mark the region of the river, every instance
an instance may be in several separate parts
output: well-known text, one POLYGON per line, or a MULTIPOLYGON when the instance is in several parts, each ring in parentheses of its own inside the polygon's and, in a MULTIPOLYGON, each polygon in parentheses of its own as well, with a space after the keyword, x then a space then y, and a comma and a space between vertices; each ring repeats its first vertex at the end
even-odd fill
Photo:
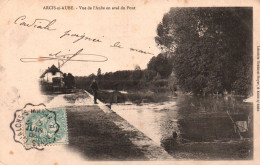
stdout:
POLYGON ((253 103, 244 103, 243 100, 245 98, 228 96, 224 97, 197 97, 184 95, 180 95, 177 97, 169 97, 169 100, 163 102, 157 103, 129 104, 113 104, 111 109, 122 117, 153 140, 155 142, 160 145, 164 139, 172 138, 173 132, 177 132, 177 140, 180 142, 201 142, 224 141, 236 139, 240 136, 235 130, 232 121, 245 121, 247 125, 245 127, 246 130, 242 130, 241 137, 248 138, 252 137, 252 117, 253 103))

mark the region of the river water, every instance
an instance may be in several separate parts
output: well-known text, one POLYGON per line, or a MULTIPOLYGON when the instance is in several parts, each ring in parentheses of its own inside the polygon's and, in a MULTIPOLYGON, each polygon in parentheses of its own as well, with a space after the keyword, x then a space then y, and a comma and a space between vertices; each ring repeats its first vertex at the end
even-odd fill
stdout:
POLYGON ((249 138, 252 136, 252 116, 253 104, 243 102, 243 98, 227 96, 225 97, 197 97, 184 95, 180 95, 176 97, 169 97, 169 99, 163 102, 157 103, 129 104, 113 104, 111 109, 129 122, 131 124, 141 131, 155 142, 160 145, 164 139, 173 138, 173 132, 177 132, 177 140, 181 142, 201 142, 230 140, 235 139, 241 136, 249 138), (233 122, 240 121, 246 124, 244 130, 240 135, 235 131, 233 122))

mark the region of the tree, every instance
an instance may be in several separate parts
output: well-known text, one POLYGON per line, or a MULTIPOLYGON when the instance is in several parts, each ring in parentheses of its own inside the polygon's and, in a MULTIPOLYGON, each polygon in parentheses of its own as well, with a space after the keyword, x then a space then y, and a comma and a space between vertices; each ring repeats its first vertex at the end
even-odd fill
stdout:
POLYGON ((141 70, 141 67, 139 65, 135 65, 135 70, 141 70))
POLYGON ((173 66, 172 67, 172 62, 170 58, 168 58, 166 54, 162 54, 162 53, 155 57, 151 57, 153 58, 149 61, 147 68, 148 66, 148 70, 152 70, 157 72, 158 73, 159 73, 162 78, 166 78, 171 74, 173 66))
POLYGON ((74 77, 71 73, 66 74, 65 72, 63 76, 64 76, 64 82, 66 87, 69 88, 69 89, 74 87, 75 86, 75 82, 74 77))
POLYGON ((98 68, 97 75, 99 78, 101 75, 101 70, 102 69, 98 68))
POLYGON ((226 90, 230 92, 234 89, 237 93, 246 94, 251 90, 252 70, 252 8, 172 8, 169 13, 165 14, 157 29, 157 35, 155 39, 158 45, 163 51, 172 56, 174 71, 180 87, 186 91, 191 91, 196 94, 201 93, 221 93, 226 90))

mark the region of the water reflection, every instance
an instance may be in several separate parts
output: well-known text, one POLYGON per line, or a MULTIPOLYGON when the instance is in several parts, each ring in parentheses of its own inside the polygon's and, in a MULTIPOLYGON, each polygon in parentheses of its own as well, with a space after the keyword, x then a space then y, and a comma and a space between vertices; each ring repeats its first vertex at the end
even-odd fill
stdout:
POLYGON ((224 141, 239 138, 239 135, 234 130, 234 124, 231 120, 238 121, 246 121, 248 125, 248 132, 240 135, 247 138, 252 136, 252 113, 253 105, 250 103, 245 103, 241 101, 245 98, 223 97, 197 97, 182 95, 175 98, 171 98, 167 101, 160 103, 153 103, 136 105, 134 104, 131 105, 119 104, 112 105, 112 109, 149 137, 159 144, 165 139, 172 138, 173 131, 178 134, 177 141, 181 143, 186 142, 200 142, 222 140, 224 141), (232 116, 228 116, 227 112, 232 116), (250 119, 248 123, 248 118, 250 119))

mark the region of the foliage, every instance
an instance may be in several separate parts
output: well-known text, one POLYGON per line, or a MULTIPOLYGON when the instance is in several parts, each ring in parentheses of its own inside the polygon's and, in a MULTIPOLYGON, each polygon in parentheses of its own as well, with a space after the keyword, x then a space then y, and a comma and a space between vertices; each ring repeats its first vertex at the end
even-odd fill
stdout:
MULTIPOLYGON (((157 29, 157 35, 155 39, 159 47, 165 52, 172 57, 173 63, 173 69, 180 87, 186 91, 190 91, 196 94, 223 93, 226 89, 228 92, 235 91, 239 94, 249 94, 251 90, 252 70, 252 8, 172 8, 163 18, 157 29)), ((153 65, 157 59, 153 58, 149 63, 148 68, 156 68, 158 72, 157 65, 153 65)))
POLYGON ((172 72, 173 65, 172 64, 171 58, 168 58, 166 54, 162 54, 162 53, 155 57, 152 57, 147 66, 148 70, 152 70, 158 73, 159 73, 162 78, 168 78, 169 76, 172 72))
POLYGON ((135 70, 141 70, 141 67, 139 65, 135 65, 135 70))
POLYGON ((97 75, 99 78, 101 75, 101 70, 102 69, 98 68, 97 75))
POLYGON ((68 76, 65 72, 63 76, 64 76, 64 82, 66 87, 70 89, 74 87, 75 86, 75 82, 74 77, 71 73, 68 73, 68 76))

